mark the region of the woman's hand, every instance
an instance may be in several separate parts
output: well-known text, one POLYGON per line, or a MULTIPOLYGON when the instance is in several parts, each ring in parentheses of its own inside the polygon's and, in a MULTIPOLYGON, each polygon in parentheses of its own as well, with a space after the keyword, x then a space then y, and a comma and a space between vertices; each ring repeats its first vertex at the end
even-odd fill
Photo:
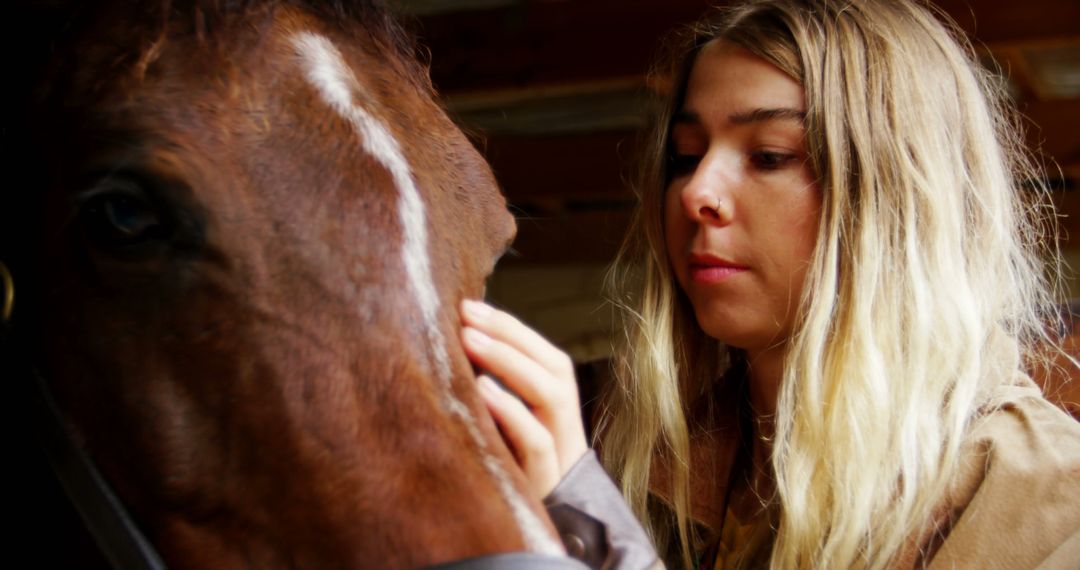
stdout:
POLYGON ((584 455, 588 448, 581 416, 577 386, 572 362, 566 354, 512 316, 480 302, 465 300, 462 305, 464 348, 475 365, 497 377, 521 399, 516 398, 485 375, 479 377, 480 392, 538 498, 546 497, 571 467, 584 455))

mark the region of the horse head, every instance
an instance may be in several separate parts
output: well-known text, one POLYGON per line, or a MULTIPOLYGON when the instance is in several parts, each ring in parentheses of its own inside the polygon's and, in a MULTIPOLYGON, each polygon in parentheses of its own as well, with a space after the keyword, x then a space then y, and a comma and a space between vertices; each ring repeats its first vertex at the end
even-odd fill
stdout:
POLYGON ((21 295, 14 321, 26 357, 46 384, 71 431, 170 566, 341 567, 377 562, 384 567, 414 567, 493 552, 524 551, 559 554, 562 549, 538 502, 527 497, 522 478, 472 387, 473 371, 458 341, 460 299, 481 296, 484 281, 514 233, 514 224, 486 163, 438 106, 426 73, 407 38, 381 9, 363 2, 165 0, 140 3, 113 1, 83 3, 64 19, 48 62, 37 68, 29 112, 17 122, 27 137, 14 154, 32 176, 7 213, 24 224, 16 236, 6 231, 0 259, 11 265, 21 295))

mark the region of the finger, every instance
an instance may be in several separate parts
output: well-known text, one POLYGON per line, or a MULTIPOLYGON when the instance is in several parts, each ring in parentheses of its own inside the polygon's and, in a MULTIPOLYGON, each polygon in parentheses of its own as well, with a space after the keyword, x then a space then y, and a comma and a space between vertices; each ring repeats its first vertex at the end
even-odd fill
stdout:
POLYGON ((559 461, 551 434, 529 411, 524 405, 510 394, 500 388, 488 376, 481 376, 479 380, 480 391, 494 420, 500 428, 503 436, 525 474, 531 488, 538 498, 543 498, 556 486, 561 475, 559 461))
POLYGON ((462 304, 462 313, 466 324, 480 330, 491 337, 512 346, 526 356, 535 361, 557 377, 573 376, 573 363, 566 354, 548 341, 541 335, 511 315, 481 302, 466 300, 462 304))
POLYGON ((463 334, 464 346, 469 357, 477 365, 500 379, 529 406, 533 408, 546 419, 551 415, 551 409, 563 406, 570 397, 568 388, 560 386, 561 381, 536 362, 523 354, 512 346, 492 338, 475 328, 465 327, 463 334))
MULTIPOLYGON (((471 359, 477 364, 497 376, 523 400, 515 402, 527 413, 531 407, 530 420, 539 422, 553 440, 560 473, 565 473, 588 449, 579 409, 577 388, 572 376, 567 380, 560 380, 512 347, 488 337, 476 329, 467 326, 463 332, 464 346, 471 359)), ((505 390, 500 389, 499 394, 512 398, 505 390)))

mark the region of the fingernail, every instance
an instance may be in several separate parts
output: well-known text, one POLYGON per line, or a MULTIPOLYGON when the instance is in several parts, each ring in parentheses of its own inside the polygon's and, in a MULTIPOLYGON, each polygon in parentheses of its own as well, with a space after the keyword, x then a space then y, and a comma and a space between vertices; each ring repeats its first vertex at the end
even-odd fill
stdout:
POLYGON ((482 302, 471 300, 464 300, 463 305, 464 311, 474 318, 479 319, 484 319, 492 313, 493 308, 482 302))
POLYGON ((481 389, 495 393, 501 390, 494 380, 490 376, 486 374, 481 374, 478 378, 478 383, 481 389))
POLYGON ((491 342, 491 338, 489 336, 478 330, 470 327, 465 327, 464 330, 463 335, 466 341, 467 342, 475 347, 481 347, 485 346, 491 342))

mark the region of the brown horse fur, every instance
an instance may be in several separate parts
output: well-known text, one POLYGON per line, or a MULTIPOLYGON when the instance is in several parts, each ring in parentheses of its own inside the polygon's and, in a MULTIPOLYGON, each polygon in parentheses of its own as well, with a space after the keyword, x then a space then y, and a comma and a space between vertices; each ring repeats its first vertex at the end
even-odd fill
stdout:
MULTIPOLYGON (((22 70, 38 78, 17 118, 8 119, 8 149, 27 180, 6 190, 0 259, 12 266, 23 291, 14 325, 78 438, 171 567, 412 567, 492 552, 524 550, 526 545, 464 425, 440 402, 425 329, 400 259, 402 229, 397 218, 397 190, 387 169, 364 152, 358 133, 323 102, 305 78, 287 36, 303 29, 321 34, 335 43, 366 92, 365 106, 385 122, 402 147, 427 206, 428 250, 439 303, 438 325, 447 341, 455 393, 472 410, 488 448, 524 495, 523 481, 472 388, 472 369, 458 343, 458 301, 481 295, 484 280, 515 229, 487 165, 436 104, 425 72, 403 34, 376 5, 340 2, 81 2, 44 20, 57 31, 46 67, 22 70), (115 214, 117 195, 136 201, 135 212, 115 214), (115 226, 142 220, 135 240, 115 226)), ((541 505, 529 499, 529 507, 543 518, 541 505)))

